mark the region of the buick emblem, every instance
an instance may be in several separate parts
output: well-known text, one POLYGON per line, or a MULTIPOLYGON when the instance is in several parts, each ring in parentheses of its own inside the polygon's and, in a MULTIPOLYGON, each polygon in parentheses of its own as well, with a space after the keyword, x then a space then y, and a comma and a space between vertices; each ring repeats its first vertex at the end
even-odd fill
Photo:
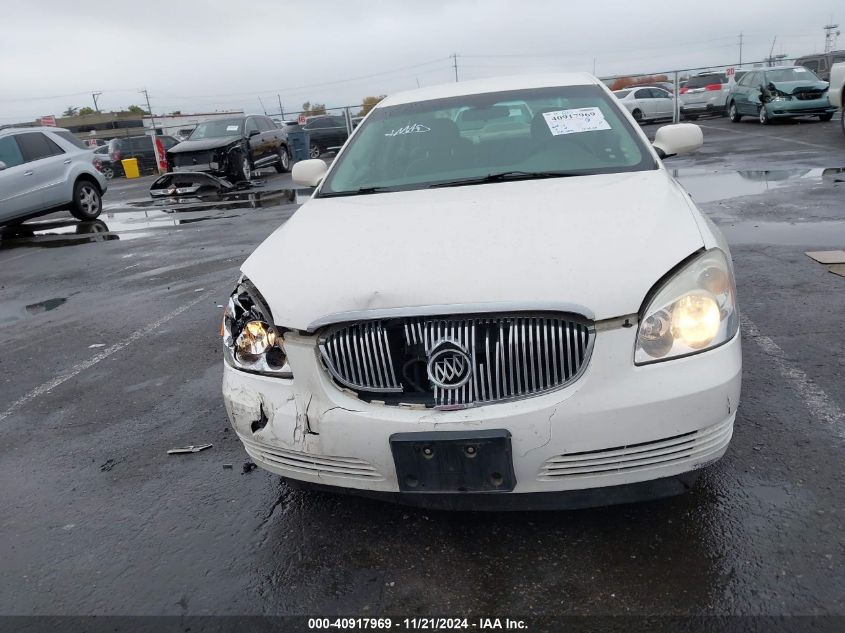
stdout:
POLYGON ((455 389, 464 385, 470 378, 472 374, 472 364, 469 356, 463 348, 455 342, 444 340, 434 345, 427 364, 427 374, 431 382, 436 386, 442 389, 455 389))

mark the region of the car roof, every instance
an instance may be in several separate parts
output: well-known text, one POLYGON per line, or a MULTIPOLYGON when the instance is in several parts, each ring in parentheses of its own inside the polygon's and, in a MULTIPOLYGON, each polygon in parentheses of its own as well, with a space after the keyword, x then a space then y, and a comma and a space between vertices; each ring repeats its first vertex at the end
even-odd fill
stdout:
POLYGON ((796 68, 797 66, 791 64, 787 65, 780 65, 776 66, 762 67, 758 69, 753 69, 756 70, 766 72, 766 71, 787 69, 796 68))
POLYGON ((0 136, 9 135, 20 133, 33 132, 69 132, 68 129, 50 126, 35 126, 37 127, 13 128, 7 128, 0 131, 0 136))
POLYGON ((482 79, 444 84, 411 90, 390 95, 374 107, 379 108, 422 101, 459 96, 514 90, 561 86, 590 85, 596 85, 600 83, 595 77, 587 73, 551 73, 547 74, 521 75, 482 79))

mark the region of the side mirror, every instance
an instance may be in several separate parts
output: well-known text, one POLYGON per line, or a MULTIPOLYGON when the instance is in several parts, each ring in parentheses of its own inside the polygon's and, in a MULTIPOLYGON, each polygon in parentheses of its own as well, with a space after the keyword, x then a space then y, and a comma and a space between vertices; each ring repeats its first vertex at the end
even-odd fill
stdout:
POLYGON ((703 146, 703 134, 701 129, 698 125, 686 123, 663 126, 657 130, 653 144, 661 159, 676 155, 691 152, 703 146))
POLYGON ((0 171, 4 170, 8 167, 7 166, 3 161, 0 161, 0 171))
POLYGON ((295 163, 292 170, 291 176, 294 184, 304 187, 315 187, 320 184, 328 169, 326 162, 320 159, 310 159, 295 163))
POLYGON ((248 138, 250 138, 259 134, 259 131, 257 130, 250 130, 248 133, 248 138))

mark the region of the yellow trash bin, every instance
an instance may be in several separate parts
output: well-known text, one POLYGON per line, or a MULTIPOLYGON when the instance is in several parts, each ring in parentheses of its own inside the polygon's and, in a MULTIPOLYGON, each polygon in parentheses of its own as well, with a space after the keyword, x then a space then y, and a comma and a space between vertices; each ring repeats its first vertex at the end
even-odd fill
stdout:
POLYGON ((129 179, 138 178, 140 175, 138 162, 137 158, 130 158, 126 159, 122 159, 121 162, 122 163, 126 178, 129 179))

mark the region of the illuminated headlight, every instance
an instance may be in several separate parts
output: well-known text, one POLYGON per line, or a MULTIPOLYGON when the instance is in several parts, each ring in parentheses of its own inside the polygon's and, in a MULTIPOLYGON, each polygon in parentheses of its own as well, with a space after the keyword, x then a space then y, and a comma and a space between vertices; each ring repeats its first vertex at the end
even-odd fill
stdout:
POLYGON ((244 278, 240 281, 231 295, 224 313, 222 331, 226 362, 233 367, 246 371, 283 378, 293 378, 284 348, 284 342, 282 334, 273 323, 269 308, 261 296, 248 279, 244 278))
POLYGON ((634 358, 635 364, 640 365, 693 354, 716 347, 732 339, 738 330, 738 315, 736 307, 736 292, 731 268, 725 253, 718 249, 713 249, 698 256, 664 282, 643 311, 638 330, 634 358))

